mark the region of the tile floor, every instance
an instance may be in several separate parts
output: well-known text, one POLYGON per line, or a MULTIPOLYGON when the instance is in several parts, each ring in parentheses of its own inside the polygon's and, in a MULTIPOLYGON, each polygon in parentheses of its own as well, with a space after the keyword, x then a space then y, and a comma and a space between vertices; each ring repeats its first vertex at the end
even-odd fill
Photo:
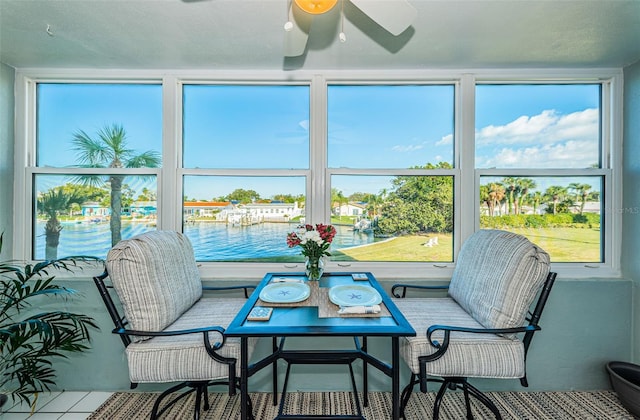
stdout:
POLYGON ((30 414, 30 407, 23 404, 17 404, 12 406, 12 400, 8 401, 0 415, 0 420, 84 420, 113 394, 109 392, 68 391, 62 392, 45 393, 39 396, 35 414, 30 414))

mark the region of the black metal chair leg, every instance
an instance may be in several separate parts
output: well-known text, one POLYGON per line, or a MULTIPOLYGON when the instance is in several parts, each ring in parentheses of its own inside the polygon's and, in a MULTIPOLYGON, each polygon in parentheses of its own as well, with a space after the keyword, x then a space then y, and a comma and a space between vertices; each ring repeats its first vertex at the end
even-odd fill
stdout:
POLYGON ((156 420, 166 409, 172 405, 177 401, 182 398, 186 396, 190 393, 194 391, 194 388, 181 394, 172 400, 161 409, 163 410, 159 410, 162 400, 168 396, 181 389, 189 385, 186 383, 181 383, 166 390, 159 395, 156 399, 154 403, 151 415, 151 420, 156 420))
POLYGON ((443 381, 441 386, 437 393, 436 398, 434 402, 433 413, 433 420, 438 420, 439 418, 439 412, 441 403, 444 395, 446 391, 449 386, 451 381, 445 378, 443 381))
POLYGON ((199 420, 200 414, 200 410, 202 395, 202 389, 200 386, 196 388, 196 398, 194 406, 194 417, 193 415, 194 420, 199 420))
POLYGON ((210 407, 209 401, 208 388, 208 384, 204 384, 202 388, 203 400, 203 409, 208 411, 210 407))
POLYGON ((462 385, 465 402, 466 411, 467 415, 467 420, 473 420, 473 416, 471 408, 469 393, 469 384, 465 381, 463 381, 462 385))
POLYGON ((401 393, 400 402, 400 414, 401 418, 406 419, 405 410, 411 397, 412 392, 414 387, 418 382, 418 376, 412 372, 409 383, 404 387, 401 393))
POLYGON ((497 420, 502 420, 501 414, 496 406, 491 399, 489 399, 486 395, 470 384, 466 383, 467 389, 468 387, 468 392, 489 409, 495 416, 497 420))

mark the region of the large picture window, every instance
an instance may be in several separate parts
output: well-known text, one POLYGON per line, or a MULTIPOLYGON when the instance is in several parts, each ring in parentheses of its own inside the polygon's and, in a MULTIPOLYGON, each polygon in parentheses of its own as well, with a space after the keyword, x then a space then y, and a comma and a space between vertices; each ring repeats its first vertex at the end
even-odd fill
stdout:
POLYGON ((216 262, 280 262, 296 260, 297 253, 286 245, 286 234, 306 220, 307 185, 310 150, 309 121, 309 86, 303 85, 184 85, 183 90, 183 134, 184 164, 182 218, 182 228, 192 242, 197 260, 216 262))
POLYGON ((88 76, 77 70, 64 78, 19 71, 16 76, 16 161, 26 165, 16 168, 15 232, 16 258, 40 260, 79 254, 103 258, 117 241, 154 229, 183 231, 191 241, 204 276, 215 278, 261 277, 266 271, 301 271, 303 258, 298 248, 289 248, 285 238, 301 224, 331 223, 337 230, 325 269, 374 271, 379 278, 446 278, 452 273, 462 242, 477 229, 503 229, 523 234, 550 253, 556 271, 568 270, 573 276, 592 275, 596 268, 615 276, 619 266, 621 190, 616 189, 621 145, 617 72, 572 79, 570 70, 551 77, 462 74, 425 78, 420 75, 391 74, 386 78, 328 72, 310 77, 293 73, 267 79, 199 74, 196 78, 164 73, 124 78, 120 72, 88 76))
POLYGON ((329 203, 332 223, 352 231, 353 246, 338 249, 333 258, 338 261, 405 262, 453 262, 454 201, 453 142, 455 122, 455 86, 448 84, 432 85, 329 85, 328 90, 328 165, 330 169, 331 198, 329 203))
POLYGON ((602 171, 601 84, 493 84, 476 86, 476 121, 475 154, 476 168, 491 169, 504 176, 485 176, 493 171, 481 171, 480 184, 480 228, 498 228, 523 234, 548 252, 553 262, 598 263, 604 262, 604 232, 602 196, 606 173, 602 171))
POLYGON ((162 121, 161 85, 148 84, 108 84, 38 83, 37 88, 37 128, 35 166, 31 167, 33 196, 32 233, 32 259, 49 259, 71 255, 88 255, 104 257, 112 245, 122 239, 157 227, 157 168, 161 167, 162 121))

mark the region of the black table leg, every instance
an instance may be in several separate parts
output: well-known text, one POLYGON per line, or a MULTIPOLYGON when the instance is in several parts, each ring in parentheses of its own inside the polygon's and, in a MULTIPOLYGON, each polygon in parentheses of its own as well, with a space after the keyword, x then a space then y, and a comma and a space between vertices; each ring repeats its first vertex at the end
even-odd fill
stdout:
MULTIPOLYGON (((278 360, 279 359, 275 358, 272 364, 272 383, 273 394, 272 396, 273 404, 275 407, 278 403, 277 399, 278 393, 278 360)), ((277 337, 272 337, 272 352, 275 353, 278 349, 277 341, 277 337)))
POLYGON ((248 391, 248 338, 244 335, 241 339, 241 375, 240 382, 241 404, 241 420, 248 420, 253 413, 248 413, 249 402, 248 391))
MULTIPOLYGON (((368 390, 368 363, 364 358, 362 359, 363 363, 363 407, 369 407, 368 390)), ((363 336, 362 343, 362 351, 366 353, 367 351, 367 336, 363 336)))
POLYGON ((399 337, 392 337, 392 420, 400 420, 400 375, 399 352, 399 337))

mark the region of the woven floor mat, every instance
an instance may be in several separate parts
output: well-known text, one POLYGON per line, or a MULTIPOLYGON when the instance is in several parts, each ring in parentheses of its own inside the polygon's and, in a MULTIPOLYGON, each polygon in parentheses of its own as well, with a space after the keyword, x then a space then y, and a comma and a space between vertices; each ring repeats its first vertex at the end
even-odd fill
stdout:
MULTIPOLYGON (((486 392, 499 409, 504 419, 581 419, 634 419, 623 407, 613 391, 595 391, 591 392, 486 392)), ((295 392, 288 394, 284 413, 291 413, 311 415, 322 414, 354 414, 351 395, 347 392, 295 392)), ((112 396, 87 419, 148 419, 157 393, 119 392, 112 396)), ((201 419, 213 420, 226 419, 238 419, 240 411, 239 396, 230 397, 223 393, 210 393, 210 409, 201 413, 201 419)), ((390 393, 378 392, 370 392, 369 397, 369 406, 362 409, 364 416, 370 420, 384 420, 390 418, 391 399, 390 393)), ((431 411, 435 397, 434 393, 421 394, 414 393, 406 409, 406 419, 424 420, 432 417, 431 411)), ((441 407, 441 420, 466 418, 463 396, 460 392, 447 392, 441 407)), ((278 414, 278 407, 272 405, 270 393, 252 393, 253 413, 257 420, 272 419, 278 414)), ((177 403, 161 418, 166 419, 188 419, 193 417, 194 396, 190 395, 177 403)), ((472 399, 472 408, 477 419, 493 418, 489 411, 472 399)))

